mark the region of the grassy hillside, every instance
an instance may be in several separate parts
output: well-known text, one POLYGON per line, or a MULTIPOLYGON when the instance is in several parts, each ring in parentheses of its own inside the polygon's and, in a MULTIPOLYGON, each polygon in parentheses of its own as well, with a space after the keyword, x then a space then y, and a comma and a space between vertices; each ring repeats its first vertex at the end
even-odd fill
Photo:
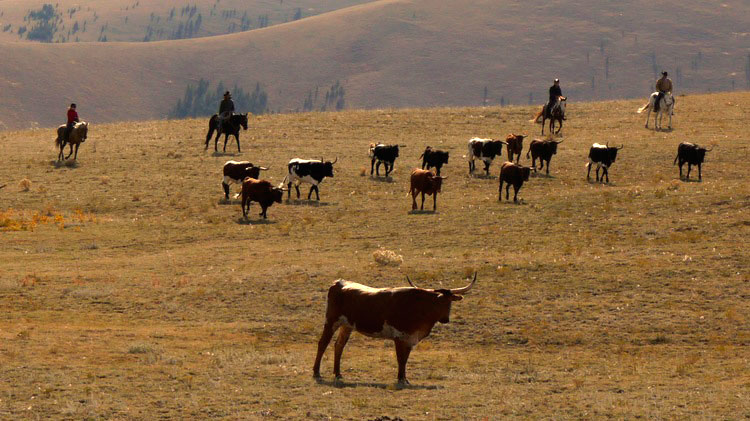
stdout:
POLYGON ((109 0, 105 2, 93 0, 54 2, 19 0, 0 0, 0 41, 87 42, 140 42, 213 36, 262 28, 292 21, 365 2, 368 0, 329 0, 324 2, 308 0, 249 1, 231 0, 200 0, 180 3, 149 0, 109 0), (46 5, 50 7, 48 15, 43 19, 36 18, 46 5), (44 30, 33 33, 33 28, 41 25, 44 30))
POLYGON ((388 110, 264 116, 253 118, 240 155, 203 152, 203 121, 165 121, 94 126, 76 164, 55 165, 51 129, 0 133, 4 163, 0 170, 0 236, 0 377, 0 417, 5 418, 208 419, 371 419, 384 415, 406 419, 743 418, 750 414, 747 347, 750 343, 747 250, 750 196, 746 160, 750 147, 742 117, 750 112, 750 93, 680 97, 674 132, 646 131, 635 100, 573 105, 550 176, 533 176, 520 192, 521 205, 497 201, 498 161, 492 167, 492 179, 469 177, 463 156, 469 137, 537 132, 528 122, 531 107, 388 110), (322 385, 311 380, 311 367, 323 321, 326 288, 339 277, 376 286, 405 286, 405 273, 424 287, 459 286, 472 271, 479 271, 477 288, 454 306, 450 324, 440 326, 413 351, 407 371, 413 387, 395 391, 396 363, 391 343, 353 335, 344 355, 342 388, 331 384, 332 350, 324 357, 322 385), (334 178, 321 184, 321 203, 294 200, 270 207, 268 221, 242 219, 239 204, 222 202, 221 165, 228 159, 247 159, 270 168, 266 178, 279 183, 290 157, 339 157, 334 178), (437 213, 409 213, 408 175, 426 144, 451 151, 437 213), (704 166, 702 183, 680 181, 673 161, 678 142, 687 140, 715 147, 704 166), (589 146, 596 141, 625 144, 610 172, 610 186, 586 182, 584 165, 589 146), (404 145, 391 180, 370 179, 366 145, 374 141, 404 145), (381 246, 404 257, 401 266, 379 266, 372 256, 381 246))
POLYGON ((318 91, 317 110, 327 89, 339 81, 345 92, 344 103, 347 108, 543 103, 551 80, 558 76, 571 101, 647 96, 659 70, 671 71, 678 93, 744 89, 749 86, 747 26, 750 10, 739 0, 708 4, 702 1, 672 2, 630 1, 606 4, 592 0, 581 2, 501 2, 485 0, 467 4, 442 0, 381 0, 263 29, 217 37, 145 43, 70 43, 66 44, 0 43, 0 53, 13 59, 0 62, 0 91, 1 127, 51 126, 61 121, 66 103, 78 102, 82 116, 97 123, 163 118, 183 94, 187 85, 204 78, 215 84, 238 85, 251 92, 258 82, 268 94, 272 111, 301 110, 307 97, 318 91))

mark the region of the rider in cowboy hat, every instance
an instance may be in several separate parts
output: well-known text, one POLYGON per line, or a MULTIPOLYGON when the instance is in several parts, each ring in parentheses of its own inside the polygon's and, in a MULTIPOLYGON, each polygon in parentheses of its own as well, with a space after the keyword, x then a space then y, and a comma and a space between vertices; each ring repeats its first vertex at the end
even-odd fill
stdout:
POLYGON ((545 112, 546 115, 549 116, 553 107, 557 104, 562 93, 559 79, 555 78, 553 84, 549 89, 549 98, 545 112))
POLYGON ((663 97, 665 93, 672 93, 673 88, 672 81, 667 77, 668 75, 667 71, 662 71, 662 77, 656 81, 655 87, 658 94, 656 101, 656 108, 663 97))
POLYGON ((224 99, 220 102, 219 117, 219 128, 221 129, 226 121, 227 122, 235 110, 234 104, 231 98, 231 95, 229 91, 224 92, 224 99))
POLYGON ((63 137, 64 141, 67 142, 69 138, 69 135, 75 125, 75 123, 79 122, 79 118, 76 109, 76 104, 72 103, 67 111, 67 122, 63 137))

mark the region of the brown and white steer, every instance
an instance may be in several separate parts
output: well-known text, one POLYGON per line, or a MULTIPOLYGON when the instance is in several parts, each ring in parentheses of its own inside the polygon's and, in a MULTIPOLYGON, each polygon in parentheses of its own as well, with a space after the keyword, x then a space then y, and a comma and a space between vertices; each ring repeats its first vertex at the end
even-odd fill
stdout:
POLYGON ((517 135, 512 133, 506 136, 508 161, 514 162, 513 156, 516 155, 515 163, 518 163, 522 152, 523 146, 523 139, 528 135, 517 135))
POLYGON ((340 366, 341 356, 352 331, 356 330, 364 335, 375 338, 392 339, 395 344, 398 367, 398 383, 408 384, 406 377, 406 364, 411 351, 421 340, 428 336, 436 323, 448 323, 452 302, 461 300, 463 295, 473 287, 476 281, 476 272, 473 281, 466 287, 454 289, 425 289, 416 287, 407 276, 407 280, 412 287, 392 288, 374 288, 357 283, 344 280, 336 280, 328 291, 325 325, 318 346, 313 372, 314 378, 320 378, 320 365, 322 357, 335 332, 340 329, 335 345, 334 354, 334 374, 337 379, 341 379, 340 366))
POLYGON ((502 194, 503 182, 507 183, 506 188, 506 200, 509 200, 509 189, 511 185, 514 187, 514 202, 517 202, 517 194, 524 182, 529 180, 531 169, 530 167, 526 167, 510 162, 505 162, 501 167, 499 179, 499 196, 498 200, 502 201, 502 194))
POLYGON ((242 184, 244 180, 248 177, 258 180, 261 170, 266 170, 269 168, 254 165, 248 161, 236 161, 230 160, 225 163, 223 167, 223 173, 222 186, 225 193, 225 198, 229 200, 229 184, 242 184))
POLYGON ((283 196, 283 189, 279 187, 274 187, 268 180, 257 180, 249 177, 244 180, 242 186, 242 190, 241 194, 242 200, 241 204, 243 213, 243 217, 247 217, 251 202, 257 202, 261 207, 262 211, 259 215, 266 219, 266 211, 274 202, 281 203, 283 196))
POLYGON ((501 155, 502 147, 506 142, 501 140, 485 139, 475 137, 469 140, 468 147, 469 173, 472 174, 475 169, 474 159, 479 159, 484 162, 486 175, 489 176, 489 168, 496 155, 501 155))
POLYGON ((410 188, 409 192, 412 196, 413 200, 412 210, 417 209, 416 198, 417 194, 421 193, 422 200, 420 210, 424 209, 425 194, 429 195, 433 195, 434 200, 433 207, 433 211, 436 210, 436 203, 437 193, 441 192, 442 181, 448 177, 445 177, 434 175, 431 171, 418 169, 414 169, 411 175, 410 182, 410 188))

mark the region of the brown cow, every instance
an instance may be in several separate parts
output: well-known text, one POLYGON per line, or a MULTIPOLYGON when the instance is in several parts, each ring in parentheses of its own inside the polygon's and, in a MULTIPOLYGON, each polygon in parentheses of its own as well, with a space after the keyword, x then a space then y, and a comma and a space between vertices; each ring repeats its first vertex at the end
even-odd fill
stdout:
POLYGON ((283 189, 279 187, 274 187, 268 180, 258 180, 248 177, 243 181, 241 194, 242 200, 241 204, 243 213, 243 217, 247 218, 247 213, 252 202, 257 202, 261 206, 262 211, 259 215, 266 219, 266 211, 268 207, 272 206, 273 202, 282 203, 283 189))
POLYGON ((412 196, 413 200, 412 210, 417 209, 416 198, 417 194, 421 192, 422 201, 420 210, 424 209, 425 194, 434 196, 433 212, 436 210, 436 203, 437 193, 441 192, 442 181, 448 177, 436 176, 431 171, 418 169, 414 169, 411 175, 410 182, 410 188, 409 192, 412 196))
POLYGON ((499 196, 498 200, 502 201, 502 194, 503 182, 507 183, 506 188, 506 200, 509 200, 509 189, 511 185, 514 187, 514 202, 517 202, 517 194, 524 182, 529 180, 531 168, 522 166, 511 162, 505 162, 501 167, 499 179, 499 196))
POLYGON ((408 384, 405 373, 407 361, 411 351, 421 340, 428 336, 436 323, 448 323, 452 302, 461 300, 463 295, 473 287, 476 281, 476 272, 473 281, 466 287, 454 289, 424 289, 416 287, 407 276, 407 280, 412 287, 392 288, 374 288, 360 284, 339 279, 329 288, 328 293, 325 325, 319 341, 313 372, 314 378, 320 378, 320 365, 322 357, 336 330, 341 329, 335 342, 334 357, 334 374, 337 380, 341 378, 340 363, 343 350, 353 330, 370 337, 394 340, 398 365, 398 384, 408 384))
POLYGON ((517 154, 515 161, 517 164, 519 160, 522 152, 523 146, 523 139, 528 135, 517 135, 512 133, 506 136, 508 160, 513 162, 513 156, 517 154))

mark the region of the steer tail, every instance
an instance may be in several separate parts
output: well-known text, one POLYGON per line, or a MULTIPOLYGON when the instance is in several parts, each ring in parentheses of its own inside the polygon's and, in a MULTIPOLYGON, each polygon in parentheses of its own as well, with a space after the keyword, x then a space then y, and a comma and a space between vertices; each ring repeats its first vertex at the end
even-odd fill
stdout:
POLYGON ((526 158, 529 159, 530 157, 531 148, 529 146, 529 150, 527 152, 526 158))
POLYGON ((535 116, 533 119, 529 120, 530 123, 539 123, 539 119, 542 117, 543 111, 539 111, 535 116))
POLYGON ((678 161, 679 156, 679 152, 678 154, 675 158, 674 163, 673 161, 673 165, 676 165, 678 161))
POLYGON ((639 114, 643 112, 650 107, 650 103, 651 102, 647 103, 643 106, 638 109, 637 112, 639 114))

